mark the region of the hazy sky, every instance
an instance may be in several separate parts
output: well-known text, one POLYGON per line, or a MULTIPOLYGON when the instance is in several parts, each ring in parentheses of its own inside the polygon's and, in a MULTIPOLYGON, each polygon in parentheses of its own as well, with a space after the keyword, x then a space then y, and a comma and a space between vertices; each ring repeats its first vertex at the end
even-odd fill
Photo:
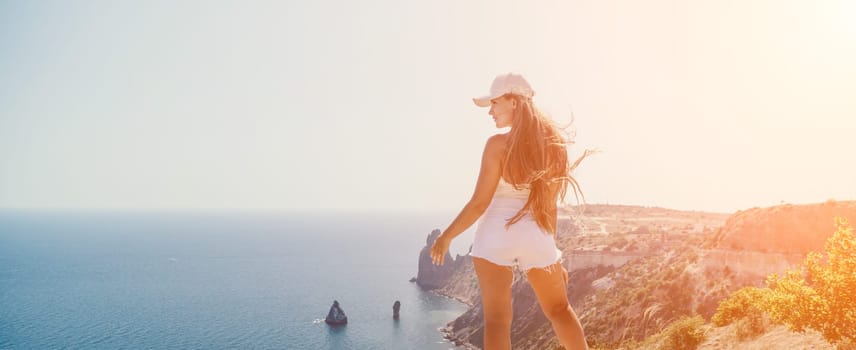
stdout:
POLYGON ((574 158, 586 147, 604 151, 585 161, 575 173, 590 203, 632 204, 680 209, 730 212, 755 206, 856 199, 856 62, 856 3, 848 0, 810 1, 628 1, 246 1, 199 1, 0 1, 0 208, 210 208, 459 210, 471 196, 485 139, 498 132, 485 109, 476 108, 469 98, 486 93, 494 75, 511 70, 525 74, 536 90, 535 102, 562 124, 575 117, 576 144, 569 151, 574 158))

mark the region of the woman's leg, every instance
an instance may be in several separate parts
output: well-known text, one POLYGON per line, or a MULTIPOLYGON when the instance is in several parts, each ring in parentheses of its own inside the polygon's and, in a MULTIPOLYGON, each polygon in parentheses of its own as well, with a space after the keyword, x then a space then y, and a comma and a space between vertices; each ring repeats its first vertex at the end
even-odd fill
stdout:
POLYGON ((510 331, 512 319, 512 306, 511 287, 513 276, 511 267, 498 265, 481 258, 474 257, 472 260, 478 277, 484 312, 484 350, 502 350, 511 349, 510 331))
POLYGON ((567 272, 560 262, 546 269, 534 268, 527 271, 527 278, 535 293, 544 314, 551 322, 554 330, 563 346, 568 350, 579 350, 588 349, 582 327, 576 315, 568 302, 566 291, 567 279, 567 272))

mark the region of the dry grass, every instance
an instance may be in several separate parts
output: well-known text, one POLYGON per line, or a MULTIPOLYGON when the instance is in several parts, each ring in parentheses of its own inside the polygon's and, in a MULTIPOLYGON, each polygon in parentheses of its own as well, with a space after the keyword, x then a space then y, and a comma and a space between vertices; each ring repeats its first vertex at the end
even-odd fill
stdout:
POLYGON ((738 330, 739 324, 735 323, 728 326, 722 327, 712 327, 708 330, 706 340, 699 346, 698 350, 729 350, 733 349, 750 350, 804 349, 827 350, 836 350, 835 346, 827 342, 818 332, 810 331, 803 333, 792 332, 782 325, 770 325, 767 332, 756 337, 741 341, 738 330))

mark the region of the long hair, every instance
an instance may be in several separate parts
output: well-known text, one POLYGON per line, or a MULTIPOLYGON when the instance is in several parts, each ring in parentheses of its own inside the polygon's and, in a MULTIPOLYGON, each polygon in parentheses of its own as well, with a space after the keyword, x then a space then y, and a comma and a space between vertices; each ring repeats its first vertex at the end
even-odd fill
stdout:
POLYGON ((525 205, 511 218, 507 220, 506 227, 518 222, 527 212, 531 214, 538 226, 548 233, 555 234, 557 230, 556 216, 558 199, 564 200, 568 187, 572 189, 577 200, 583 195, 578 183, 570 174, 587 153, 574 163, 569 165, 567 149, 568 140, 561 134, 560 129, 552 120, 545 116, 535 107, 530 98, 514 94, 505 94, 503 98, 516 100, 517 104, 513 114, 513 125, 509 135, 503 167, 503 173, 508 175, 509 181, 515 189, 528 188, 530 192, 525 205))

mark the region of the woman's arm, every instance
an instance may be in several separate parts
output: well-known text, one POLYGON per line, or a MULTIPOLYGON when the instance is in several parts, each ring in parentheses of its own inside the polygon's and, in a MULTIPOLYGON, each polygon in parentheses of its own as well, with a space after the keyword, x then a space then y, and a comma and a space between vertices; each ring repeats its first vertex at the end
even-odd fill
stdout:
POLYGON ((505 148, 505 135, 493 135, 487 142, 482 157, 481 167, 477 183, 472 197, 449 226, 437 239, 434 243, 431 250, 432 261, 438 265, 442 265, 452 239, 459 235, 468 228, 482 215, 489 205, 496 190, 497 185, 502 173, 501 165, 505 148))

